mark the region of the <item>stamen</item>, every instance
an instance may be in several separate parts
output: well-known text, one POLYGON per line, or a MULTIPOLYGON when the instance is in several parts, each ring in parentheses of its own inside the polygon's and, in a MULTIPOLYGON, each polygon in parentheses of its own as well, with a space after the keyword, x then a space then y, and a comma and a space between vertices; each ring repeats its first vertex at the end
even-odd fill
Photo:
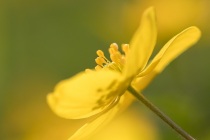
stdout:
POLYGON ((95 68, 95 70, 101 70, 103 68, 101 66, 97 65, 95 68))
POLYGON ((129 50, 129 44, 122 44, 121 49, 122 47, 122 49, 126 56, 128 54, 129 50))
POLYGON ((103 51, 99 50, 96 51, 96 52, 99 57, 105 57, 103 51))
POLYGON ((115 53, 117 51, 115 49, 110 47, 109 50, 110 55, 115 53))
POLYGON ((102 65, 108 63, 104 60, 105 59, 101 57, 97 57, 95 60, 96 64, 101 65, 99 66, 104 66, 102 65))
POLYGON ((119 50, 118 45, 116 43, 112 43, 109 48, 109 51, 111 62, 105 57, 104 52, 100 50, 96 51, 96 53, 98 56, 95 60, 95 61, 97 65, 95 68, 95 70, 106 69, 115 70, 121 72, 122 70, 126 60, 125 57, 128 53, 129 49, 129 45, 128 44, 124 44, 120 47, 122 47, 122 51, 125 53, 122 54, 119 50))
POLYGON ((110 53, 110 57, 113 62, 118 63, 119 61, 118 62, 118 57, 115 56, 117 55, 111 54, 110 53))
POLYGON ((111 69, 112 70, 116 70, 120 71, 119 67, 117 66, 115 62, 111 62, 113 63, 109 63, 109 64, 104 66, 103 68, 111 69))
POLYGON ((104 51, 98 50, 97 49, 96 53, 99 57, 103 58, 106 62, 106 63, 110 63, 110 62, 105 56, 103 52, 104 51))
POLYGON ((112 43, 110 46, 110 48, 112 48, 116 50, 114 51, 118 51, 118 45, 116 43, 112 43))
POLYGON ((122 66, 123 65, 124 65, 126 61, 126 57, 123 55, 121 59, 122 66))
POLYGON ((115 62, 118 67, 121 67, 122 65, 122 61, 121 60, 123 56, 120 52, 119 50, 118 52, 118 49, 112 47, 112 45, 109 49, 110 57, 113 62, 115 62))

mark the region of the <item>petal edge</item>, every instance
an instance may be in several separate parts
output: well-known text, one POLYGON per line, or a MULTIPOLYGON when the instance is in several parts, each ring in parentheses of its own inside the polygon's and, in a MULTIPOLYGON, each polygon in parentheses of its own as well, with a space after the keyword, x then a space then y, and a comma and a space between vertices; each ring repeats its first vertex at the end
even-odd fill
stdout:
POLYGON ((130 43, 130 47, 131 47, 127 58, 123 73, 124 73, 125 77, 127 77, 129 78, 134 76, 143 69, 146 65, 152 53, 156 42, 157 34, 156 20, 155 11, 153 7, 149 7, 144 13, 142 17, 141 23, 139 27, 133 37, 130 43))

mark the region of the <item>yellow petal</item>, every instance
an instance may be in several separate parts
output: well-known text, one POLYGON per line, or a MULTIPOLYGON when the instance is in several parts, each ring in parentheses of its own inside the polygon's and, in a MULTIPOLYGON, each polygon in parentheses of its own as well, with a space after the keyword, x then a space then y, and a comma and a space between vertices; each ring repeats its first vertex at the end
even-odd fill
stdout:
POLYGON ((125 110, 133 103, 136 98, 128 91, 126 91, 121 97, 119 102, 120 108, 119 112, 123 112, 125 110))
POLYGON ((142 77, 139 77, 135 79, 132 83, 133 87, 138 91, 141 91, 146 88, 157 74, 160 74, 154 71, 150 72, 149 74, 142 77))
POLYGON ((69 139, 70 140, 75 140, 88 138, 90 136, 96 133, 96 132, 102 128, 112 120, 116 115, 117 114, 123 111, 133 102, 134 98, 129 92, 127 92, 120 97, 121 98, 116 98, 116 100, 110 104, 110 106, 105 110, 96 116, 94 116, 94 118, 84 125, 73 134, 69 139))
POLYGON ((196 27, 193 26, 186 29, 172 38, 170 41, 168 41, 158 54, 155 57, 152 61, 150 65, 144 70, 144 74, 149 74, 142 77, 137 78, 135 81, 135 87, 139 90, 140 90, 144 89, 157 74, 163 71, 164 68, 173 60, 190 47, 197 42, 201 35, 201 34, 200 30, 196 27), (156 67, 153 66, 155 65, 156 67))
POLYGON ((153 7, 149 7, 144 13, 142 18, 141 23, 139 27, 133 37, 130 43, 130 47, 131 47, 129 52, 128 55, 124 69, 124 73, 126 78, 127 76, 129 78, 134 76, 142 70, 146 65, 151 55, 155 45, 157 36, 157 30, 156 25, 155 12, 153 7))
POLYGON ((148 74, 153 71, 156 66, 157 66, 160 61, 162 56, 163 56, 164 53, 160 53, 156 56, 158 57, 154 57, 156 58, 154 59, 153 60, 144 70, 139 73, 136 77, 142 77, 148 74))
MULTIPOLYGON (((174 37, 163 47, 163 52, 165 48, 166 50, 164 54, 161 59, 161 60, 155 69, 155 71, 160 72, 173 60, 181 54, 188 49, 194 44, 198 41, 201 35, 201 32, 197 27, 193 26, 186 29, 174 37)), ((161 53, 162 49, 160 52, 161 53)))
POLYGON ((78 140, 85 139, 97 132, 98 130, 104 126, 109 122, 111 121, 109 120, 113 120, 112 119, 117 113, 119 109, 119 105, 117 99, 115 103, 114 101, 113 103, 108 109, 107 111, 106 109, 104 113, 102 112, 98 115, 95 117, 90 121, 84 125, 73 134, 68 140, 78 140))
POLYGON ((119 80, 121 75, 118 73, 113 71, 107 70, 102 70, 98 71, 95 71, 86 73, 82 72, 71 78, 60 82, 56 87, 53 93, 52 93, 47 96, 47 100, 49 105, 54 112, 58 115, 62 117, 70 119, 74 119, 85 118, 96 114, 100 112, 106 108, 118 95, 123 93, 117 93, 119 92, 123 92, 117 88, 121 84, 119 80))

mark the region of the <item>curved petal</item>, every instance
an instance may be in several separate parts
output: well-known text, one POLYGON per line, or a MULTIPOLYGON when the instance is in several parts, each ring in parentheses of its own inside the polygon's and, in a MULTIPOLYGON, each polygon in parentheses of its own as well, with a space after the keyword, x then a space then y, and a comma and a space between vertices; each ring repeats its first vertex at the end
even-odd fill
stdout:
POLYGON ((200 30, 196 27, 192 26, 184 30, 180 33, 175 36, 169 41, 168 41, 160 51, 155 57, 152 61, 150 65, 142 72, 143 73, 139 75, 144 77, 140 77, 135 80, 135 87, 139 90, 140 90, 144 89, 157 74, 163 71, 163 70, 169 63, 194 44, 198 41, 201 35, 201 34, 200 30), (145 76, 142 75, 144 74, 145 76), (154 66, 155 64, 155 68, 154 66))
POLYGON ((68 140, 74 140, 83 139, 89 137, 91 135, 92 135, 102 128, 112 120, 115 116, 117 114, 123 111, 131 104, 134 99, 134 97, 129 93, 127 92, 119 98, 119 100, 116 99, 108 108, 96 116, 90 121, 84 125, 73 134, 68 140))
MULTIPOLYGON (((198 41, 201 35, 201 32, 197 27, 193 26, 184 30, 180 33, 174 37, 168 42, 166 44, 163 48, 163 52, 165 48, 166 50, 159 63, 155 68, 155 71, 160 72, 173 60, 181 54, 188 49, 194 44, 198 41)), ((161 53, 162 49, 160 52, 161 53)))
POLYGON ((129 78, 134 76, 142 70, 146 65, 151 55, 155 45, 157 36, 157 30, 156 23, 155 12, 153 7, 149 7, 144 13, 142 18, 141 23, 139 27, 133 37, 130 43, 130 48, 126 62, 123 73, 124 73, 125 77, 127 77, 129 78))
POLYGON ((74 140, 83 139, 87 138, 95 133, 101 128, 107 124, 107 123, 111 121, 114 116, 118 113, 119 107, 118 100, 115 101, 117 102, 113 102, 113 104, 107 109, 109 110, 103 110, 106 112, 102 112, 95 117, 91 120, 85 124, 72 135, 68 140, 74 140))
POLYGON ((154 61, 150 62, 150 63, 144 70, 139 73, 136 77, 142 77, 148 74, 153 71, 156 66, 157 66, 160 61, 162 56, 163 56, 164 53, 158 53, 161 55, 156 56, 158 57, 152 60, 154 61))
POLYGON ((154 71, 150 72, 149 74, 142 77, 139 77, 135 79, 132 83, 133 87, 138 91, 141 91, 146 88, 157 74, 160 74, 154 71))
POLYGON ((120 101, 121 107, 120 108, 120 112, 122 112, 126 109, 134 102, 136 98, 128 91, 127 90, 121 98, 122 98, 120 101))
POLYGON ((121 84, 119 80, 121 76, 120 73, 108 70, 101 70, 99 71, 95 71, 86 73, 82 72, 71 78, 60 82, 56 87, 53 93, 52 93, 47 96, 47 100, 49 105, 54 112, 58 115, 65 118, 72 119, 76 119, 89 117, 98 113, 104 110, 117 95, 116 90, 118 90, 118 92, 123 92, 117 89, 119 86, 121 84))

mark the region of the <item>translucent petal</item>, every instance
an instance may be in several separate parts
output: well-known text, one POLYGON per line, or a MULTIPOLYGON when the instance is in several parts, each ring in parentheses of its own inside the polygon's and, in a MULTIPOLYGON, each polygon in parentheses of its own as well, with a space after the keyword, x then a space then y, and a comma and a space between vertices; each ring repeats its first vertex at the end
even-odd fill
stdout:
POLYGON ((134 99, 132 95, 130 93, 126 92, 125 94, 121 96, 119 100, 115 100, 115 102, 111 102, 113 103, 105 110, 99 114, 90 121, 84 125, 73 134, 69 139, 70 140, 75 140, 87 138, 91 135, 92 135, 102 128, 114 118, 118 113, 123 111, 124 110, 131 104, 134 99))
POLYGON ((135 86, 135 88, 137 91, 141 91, 145 89, 150 83, 157 74, 160 74, 154 71, 150 72, 149 74, 142 77, 139 77, 134 80, 133 80, 132 84, 134 88, 135 86))
POLYGON ((163 48, 163 49, 167 49, 163 56, 162 56, 161 60, 155 69, 155 71, 160 72, 174 59, 177 57, 192 46, 194 44, 198 41, 201 35, 201 33, 199 29, 197 27, 193 26, 186 29, 174 37, 168 42, 167 43, 163 48))
POLYGON ((148 74, 153 71, 156 66, 157 66, 161 59, 161 56, 163 56, 163 53, 158 53, 161 54, 156 57, 158 58, 153 59, 153 60, 144 70, 139 73, 136 77, 142 77, 148 74))
POLYGON ((142 17, 141 23, 139 27, 133 37, 130 43, 130 48, 124 69, 125 78, 126 77, 132 77, 134 76, 142 70, 146 65, 151 55, 155 45, 157 36, 157 30, 156 25, 155 12, 153 7, 149 8, 144 12, 144 13, 142 17))
POLYGON ((121 95, 121 98, 119 102, 120 106, 120 110, 118 111, 122 112, 128 108, 134 101, 136 98, 128 91, 126 91, 123 95, 122 97, 121 95))
POLYGON ((109 107, 107 111, 106 109, 104 113, 102 112, 91 120, 85 124, 72 135, 68 140, 74 140, 83 139, 87 138, 95 133, 101 128, 107 124, 107 123, 111 121, 113 117, 117 114, 120 108, 119 107, 118 101, 114 103, 112 107, 111 105, 110 108, 109 107))
POLYGON ((144 70, 144 73, 149 75, 137 78, 135 81, 135 85, 138 90, 141 90, 147 86, 150 82, 158 73, 162 72, 165 67, 173 60, 190 47, 197 42, 201 35, 201 34, 200 30, 196 27, 193 26, 186 29, 172 38, 170 41, 168 41, 158 54, 155 57, 152 61, 150 65, 144 70), (153 62, 156 66, 157 67, 152 66, 153 62))
POLYGON ((94 71, 86 73, 82 72, 71 78, 60 82, 56 87, 53 93, 49 94, 47 98, 48 103, 53 111, 58 115, 62 117, 70 119, 74 119, 85 118, 96 114, 100 112, 106 108, 112 101, 114 99, 119 95, 117 94, 122 94, 123 91, 118 89, 120 84, 120 86, 124 86, 119 80, 121 76, 120 73, 108 70, 102 70, 98 71, 94 71))

